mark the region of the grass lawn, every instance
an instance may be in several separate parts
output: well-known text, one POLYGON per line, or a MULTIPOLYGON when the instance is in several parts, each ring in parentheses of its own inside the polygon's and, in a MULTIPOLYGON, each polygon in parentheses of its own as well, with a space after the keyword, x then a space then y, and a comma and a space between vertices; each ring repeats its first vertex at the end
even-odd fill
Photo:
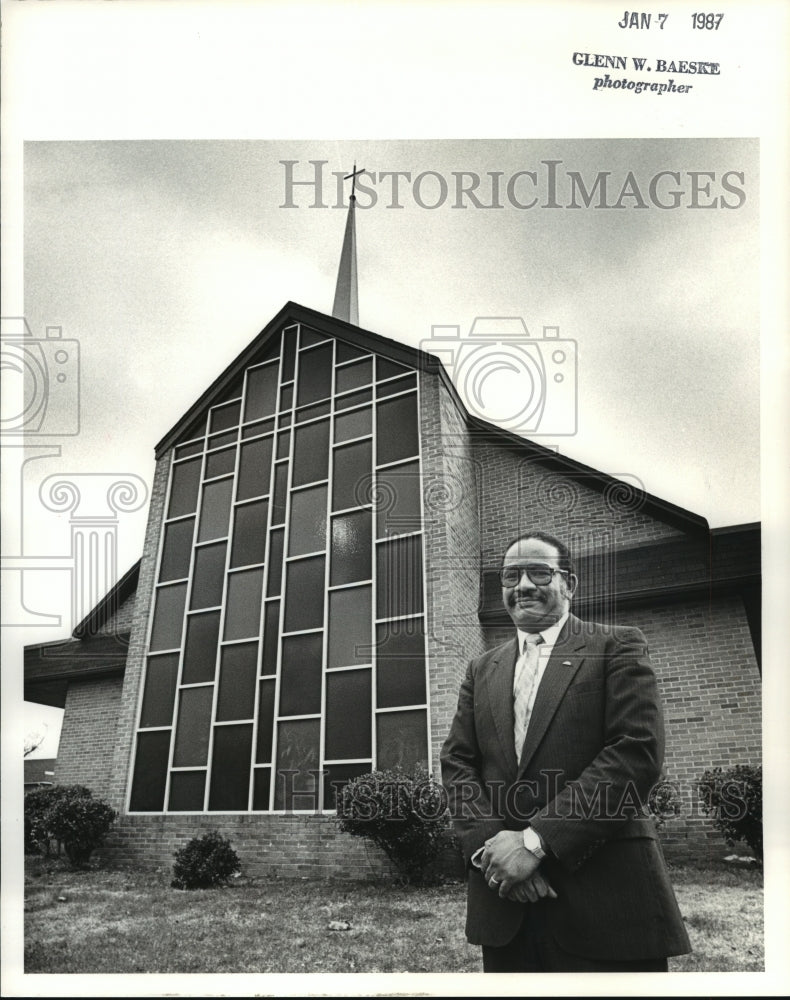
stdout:
MULTIPOLYGON (((455 884, 427 889, 398 888, 386 883, 356 883, 309 880, 238 881, 226 889, 185 892, 169 888, 169 875, 113 868, 100 861, 84 872, 73 872, 60 860, 27 858, 25 885, 25 972, 32 973, 217 973, 480 972, 480 949, 467 944, 463 935, 465 886, 455 884)), ((695 952, 669 961, 671 971, 763 971, 763 906, 761 874, 752 870, 730 869, 722 864, 716 868, 673 867, 673 880, 695 952)))

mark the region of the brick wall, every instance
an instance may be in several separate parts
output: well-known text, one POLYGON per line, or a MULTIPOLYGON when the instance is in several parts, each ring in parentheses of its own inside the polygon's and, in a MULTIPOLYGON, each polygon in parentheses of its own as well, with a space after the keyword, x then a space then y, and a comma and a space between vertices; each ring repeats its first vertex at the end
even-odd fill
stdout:
POLYGON ((446 389, 436 376, 422 372, 420 382, 426 571, 428 610, 428 632, 427 641, 430 669, 432 763, 434 774, 439 775, 439 754, 457 706, 458 692, 468 661, 484 651, 483 637, 478 618, 480 549, 479 518, 479 492, 481 475, 460 415, 446 389))
POLYGON ((123 681, 119 676, 85 681, 72 681, 68 688, 57 760, 55 767, 55 781, 60 784, 81 784, 87 786, 97 797, 108 798, 110 794, 111 767, 115 748, 121 736, 118 725, 118 715, 123 681))
POLYGON ((100 628, 97 629, 97 634, 105 634, 114 635, 128 632, 131 628, 133 623, 136 599, 136 592, 128 596, 112 615, 110 615, 100 628))
POLYGON ((514 446, 494 443, 490 439, 476 438, 473 453, 484 472, 480 487, 482 500, 480 530, 481 550, 485 566, 498 566, 505 546, 512 538, 529 529, 538 528, 562 538, 577 555, 602 548, 630 547, 643 542, 683 535, 680 530, 645 514, 640 508, 641 497, 626 486, 614 484, 605 489, 572 480, 565 473, 549 469, 539 457, 530 456, 528 444, 523 451, 514 446))
POLYGON ((167 451, 157 462, 151 494, 148 520, 131 627, 129 650, 123 682, 123 689, 118 712, 118 729, 119 737, 112 760, 109 800, 113 807, 119 810, 124 807, 129 773, 148 632, 148 621, 152 606, 158 548, 167 490, 171 452, 167 451))

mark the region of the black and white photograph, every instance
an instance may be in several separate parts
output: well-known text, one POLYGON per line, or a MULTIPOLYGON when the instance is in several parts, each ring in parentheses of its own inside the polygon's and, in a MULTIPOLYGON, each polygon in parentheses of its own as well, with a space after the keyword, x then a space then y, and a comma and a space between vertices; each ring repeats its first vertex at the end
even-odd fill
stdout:
POLYGON ((777 656, 787 550, 785 443, 786 124, 774 98, 786 15, 777 4, 625 10, 612 4, 402 5, 215 3, 6 4, 2 365, 3 910, 5 995, 469 994, 780 995, 786 970, 787 800, 784 784, 786 680, 777 656))

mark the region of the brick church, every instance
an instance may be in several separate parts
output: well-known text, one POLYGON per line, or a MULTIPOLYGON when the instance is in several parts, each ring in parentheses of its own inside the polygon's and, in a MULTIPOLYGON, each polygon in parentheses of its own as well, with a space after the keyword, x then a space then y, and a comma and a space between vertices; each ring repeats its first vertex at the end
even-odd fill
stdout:
POLYGON ((496 574, 504 547, 517 534, 535 526, 567 540, 576 555, 580 585, 572 610, 582 618, 638 625, 647 636, 664 704, 667 731, 666 778, 676 784, 682 812, 661 829, 668 854, 720 851, 723 842, 697 808, 694 783, 708 767, 760 762, 760 534, 755 523, 710 531, 704 519, 470 414, 437 358, 358 327, 352 199, 333 317, 289 302, 159 442, 143 556, 64 642, 28 647, 25 660, 25 699, 65 709, 54 781, 85 784, 120 812, 106 850, 118 859, 153 866, 170 863, 173 851, 196 833, 213 828, 230 837, 247 871, 311 875, 374 871, 383 863, 361 842, 339 833, 333 814, 338 783, 375 768, 424 766, 435 774, 467 661, 512 633, 496 574))

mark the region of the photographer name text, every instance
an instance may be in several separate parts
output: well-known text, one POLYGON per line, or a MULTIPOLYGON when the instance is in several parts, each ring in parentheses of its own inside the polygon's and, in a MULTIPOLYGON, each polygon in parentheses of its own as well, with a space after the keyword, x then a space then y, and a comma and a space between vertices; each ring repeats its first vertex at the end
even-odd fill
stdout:
POLYGON ((688 82, 677 82, 673 77, 696 76, 720 76, 721 68, 719 62, 670 58, 657 58, 651 65, 645 57, 584 52, 573 52, 572 61, 575 66, 608 71, 594 77, 591 88, 595 91, 609 89, 630 91, 635 94, 646 93, 661 95, 668 93, 686 94, 691 92, 694 85, 688 82), (631 79, 627 76, 615 75, 620 71, 629 72, 629 60, 631 71, 637 73, 657 73, 674 75, 659 82, 646 79, 631 79))

